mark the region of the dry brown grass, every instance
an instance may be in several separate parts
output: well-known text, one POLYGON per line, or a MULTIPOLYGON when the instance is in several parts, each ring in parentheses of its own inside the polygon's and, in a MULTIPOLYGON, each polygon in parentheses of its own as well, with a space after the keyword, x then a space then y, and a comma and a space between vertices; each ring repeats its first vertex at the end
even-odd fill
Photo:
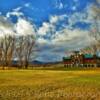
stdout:
POLYGON ((68 71, 59 71, 41 70, 0 70, 0 100, 100 100, 100 70, 95 69, 96 70, 86 70, 68 71))

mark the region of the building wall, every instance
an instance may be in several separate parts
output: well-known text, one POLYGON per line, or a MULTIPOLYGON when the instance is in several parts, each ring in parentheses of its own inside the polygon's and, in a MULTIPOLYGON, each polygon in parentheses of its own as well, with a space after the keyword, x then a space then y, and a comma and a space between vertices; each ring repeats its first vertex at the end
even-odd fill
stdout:
POLYGON ((100 66, 100 57, 99 59, 95 56, 92 57, 94 58, 85 58, 83 54, 76 54, 71 56, 71 60, 66 60, 64 61, 64 65, 73 66, 80 66, 93 67, 100 66))

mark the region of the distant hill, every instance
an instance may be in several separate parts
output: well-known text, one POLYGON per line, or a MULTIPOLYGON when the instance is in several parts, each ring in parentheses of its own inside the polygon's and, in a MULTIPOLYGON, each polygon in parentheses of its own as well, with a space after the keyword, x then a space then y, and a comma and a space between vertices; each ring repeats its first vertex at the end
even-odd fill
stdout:
POLYGON ((61 61, 57 62, 44 62, 36 60, 33 61, 29 63, 32 64, 56 64, 61 63, 61 61))
POLYGON ((46 64, 44 62, 36 60, 35 60, 31 62, 29 63, 31 64, 46 64))
MULTIPOLYGON (((56 64, 61 63, 61 61, 55 62, 46 62, 35 60, 33 61, 31 61, 30 64, 34 65, 34 64, 38 65, 49 64, 56 64)), ((18 61, 13 61, 11 62, 15 65, 18 64, 18 61)))

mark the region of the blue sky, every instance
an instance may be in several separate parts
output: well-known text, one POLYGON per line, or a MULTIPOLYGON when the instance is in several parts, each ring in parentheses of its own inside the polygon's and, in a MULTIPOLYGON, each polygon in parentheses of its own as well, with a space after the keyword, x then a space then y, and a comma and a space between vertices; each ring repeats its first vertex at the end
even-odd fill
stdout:
POLYGON ((44 21, 48 21, 49 20, 49 16, 54 15, 61 15, 66 14, 70 15, 76 12, 84 12, 85 7, 87 7, 90 3, 94 1, 95 0, 82 0, 84 1, 80 0, 9 0, 9 3, 8 0, 0 0, 0 13, 1 11, 3 15, 6 15, 7 12, 10 12, 19 7, 23 7, 19 10, 22 11, 24 13, 25 17, 29 17, 33 19, 33 20, 36 24, 40 24, 44 21))
MULTIPOLYGON (((92 17, 90 16, 94 13, 91 10, 91 6, 95 0, 0 0, 0 15, 5 17, 11 21, 15 26, 22 25, 25 21, 27 28, 29 25, 29 28, 31 32, 36 29, 37 30, 35 34, 36 36, 37 41, 37 46, 39 50, 36 54, 37 54, 37 60, 46 61, 57 61, 61 60, 63 56, 67 55, 69 53, 65 53, 75 50, 78 50, 87 46, 91 44, 93 40, 93 39, 89 37, 89 33, 88 35, 92 22, 92 17)), ((15 29, 19 29, 18 27, 15 29)), ((23 28, 23 32, 25 31, 23 28)))

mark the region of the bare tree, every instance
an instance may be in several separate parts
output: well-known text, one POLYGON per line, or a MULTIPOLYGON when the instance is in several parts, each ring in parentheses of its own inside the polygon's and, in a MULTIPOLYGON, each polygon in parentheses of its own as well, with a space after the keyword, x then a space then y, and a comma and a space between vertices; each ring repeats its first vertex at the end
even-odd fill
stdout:
POLYGON ((24 37, 22 36, 18 36, 16 39, 16 46, 15 55, 17 58, 18 63, 18 67, 21 68, 23 65, 23 54, 24 42, 24 37))
POLYGON ((10 46, 7 56, 8 65, 12 65, 13 58, 15 49, 15 37, 12 36, 10 40, 10 46))
POLYGON ((11 65, 13 55, 15 42, 14 41, 14 37, 10 35, 5 35, 5 36, 1 38, 0 45, 0 51, 1 59, 0 59, 2 63, 4 69, 4 65, 5 66, 11 65))
POLYGON ((33 56, 33 51, 35 43, 35 40, 33 35, 29 35, 25 37, 25 41, 23 42, 25 42, 24 51, 24 65, 27 70, 27 68, 28 66, 32 56, 33 56))
POLYGON ((18 59, 19 65, 19 67, 24 67, 25 65, 26 70, 29 64, 30 59, 33 55, 33 50, 35 42, 34 35, 27 35, 25 36, 19 36, 17 40, 16 50, 16 54, 18 59))
POLYGON ((91 35, 95 38, 96 42, 93 46, 92 44, 92 48, 94 52, 98 52, 96 51, 100 50, 100 7, 98 5, 100 4, 100 0, 96 0, 96 1, 92 7, 93 13, 94 11, 93 18, 93 24, 91 33, 93 33, 91 35))

